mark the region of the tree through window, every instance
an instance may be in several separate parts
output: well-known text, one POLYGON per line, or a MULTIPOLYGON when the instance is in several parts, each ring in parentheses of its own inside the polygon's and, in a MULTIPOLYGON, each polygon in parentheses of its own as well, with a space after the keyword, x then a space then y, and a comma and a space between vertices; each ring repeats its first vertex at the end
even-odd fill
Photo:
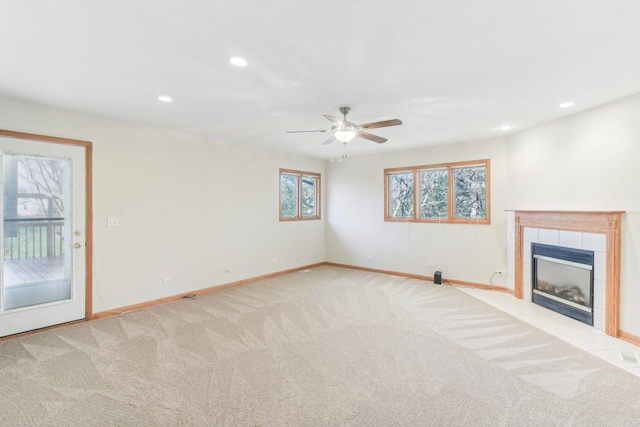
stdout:
POLYGON ((385 169, 385 221, 464 222, 490 223, 489 206, 489 168, 490 160, 486 160, 390 169, 385 169))
POLYGON ((280 169, 280 221, 295 220, 320 219, 320 174, 292 170, 280 169))

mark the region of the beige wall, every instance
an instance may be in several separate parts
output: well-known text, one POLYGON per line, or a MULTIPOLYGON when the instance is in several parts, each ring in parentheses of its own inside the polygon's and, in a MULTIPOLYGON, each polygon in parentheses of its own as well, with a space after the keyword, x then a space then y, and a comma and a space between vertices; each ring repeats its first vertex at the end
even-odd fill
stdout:
POLYGON ((524 131, 510 137, 508 143, 508 210, 625 210, 622 223, 621 306, 621 329, 640 337, 640 312, 637 308, 640 303, 640 256, 638 249, 640 242, 640 106, 640 94, 601 107, 524 131))
MULTIPOLYGON (((640 271, 638 267, 640 238, 640 198, 637 191, 640 175, 640 94, 504 138, 424 148, 348 159, 341 163, 318 160, 50 108, 0 98, 0 128, 55 136, 91 140, 94 144, 94 177, 95 249, 94 311, 101 311, 326 260, 345 264, 424 275, 443 270, 443 277, 485 284, 496 270, 513 270, 512 219, 504 210, 624 210, 622 245, 621 329, 640 336, 640 313, 635 307, 640 301, 640 271), (383 170, 387 168, 469 160, 491 158, 492 224, 484 225, 393 223, 383 221, 383 170), (323 220, 292 223, 278 223, 278 169, 282 167, 323 173, 323 220), (119 228, 106 228, 106 217, 119 217, 119 228), (162 285, 162 277, 173 277, 173 285, 162 285)), ((506 277, 494 277, 494 284, 513 287, 506 277)))
POLYGON ((288 168, 322 173, 325 180, 323 161, 198 137, 191 135, 117 121, 4 99, 0 99, 0 128, 10 130, 87 140, 94 143, 94 311, 97 312, 278 271, 324 261, 324 220, 280 223, 278 219, 278 168, 288 168), (120 227, 106 228, 107 217, 119 217, 120 227), (173 285, 162 285, 163 277, 173 277, 173 285))
MULTIPOLYGON (((441 270, 444 278, 487 284, 493 272, 506 269, 506 198, 507 148, 505 139, 494 139, 482 141, 438 146, 348 159, 344 162, 327 162, 327 191, 328 209, 326 243, 328 261, 384 270, 431 276, 435 270, 441 270), (384 221, 384 169, 388 168, 482 159, 491 158, 491 225, 463 224, 398 223, 384 221)), ((495 276, 493 282, 498 285, 506 286, 506 277, 495 276)))

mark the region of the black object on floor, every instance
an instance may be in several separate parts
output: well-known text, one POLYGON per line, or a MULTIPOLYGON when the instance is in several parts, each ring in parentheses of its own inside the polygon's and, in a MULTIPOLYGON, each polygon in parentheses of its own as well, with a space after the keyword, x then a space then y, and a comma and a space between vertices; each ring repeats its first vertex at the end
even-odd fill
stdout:
POLYGON ((442 275, 441 271, 436 271, 434 274, 434 284, 436 284, 440 285, 442 282, 442 275))

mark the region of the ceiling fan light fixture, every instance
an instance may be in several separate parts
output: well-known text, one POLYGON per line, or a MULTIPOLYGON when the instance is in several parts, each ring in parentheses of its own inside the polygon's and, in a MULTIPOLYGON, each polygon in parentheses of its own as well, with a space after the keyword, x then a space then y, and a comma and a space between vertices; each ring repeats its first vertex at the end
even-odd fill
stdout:
POLYGON ((243 67, 247 66, 248 62, 244 58, 240 57, 234 57, 230 58, 230 63, 233 65, 237 67, 243 67))
POLYGON ((340 129, 335 131, 334 133, 334 137, 341 142, 346 143, 352 140, 357 135, 357 131, 354 129, 346 128, 344 129, 340 129))
MULTIPOLYGON (((384 143, 388 139, 367 132, 369 129, 373 129, 392 126, 401 125, 402 121, 397 119, 393 119, 361 124, 359 125, 347 120, 347 115, 351 109, 349 106, 342 106, 339 111, 343 114, 343 121, 337 118, 329 115, 322 115, 333 124, 329 130, 293 131, 289 131, 286 133, 317 132, 326 132, 331 135, 323 144, 324 146, 336 141, 342 142, 346 149, 346 144, 357 137, 369 140, 378 143, 384 143)), ((346 153, 344 157, 346 158, 346 153)))

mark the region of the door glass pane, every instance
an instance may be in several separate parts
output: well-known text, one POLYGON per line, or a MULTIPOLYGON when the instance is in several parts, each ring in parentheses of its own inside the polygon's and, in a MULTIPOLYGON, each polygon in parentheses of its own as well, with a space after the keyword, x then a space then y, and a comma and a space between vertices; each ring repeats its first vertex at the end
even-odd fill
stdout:
POLYGON ((3 160, 4 212, 3 229, 4 247, 3 270, 3 309, 8 310, 70 299, 71 295, 70 264, 69 251, 65 242, 70 242, 69 228, 70 208, 69 198, 70 184, 70 160, 10 155, 4 155, 3 160))

